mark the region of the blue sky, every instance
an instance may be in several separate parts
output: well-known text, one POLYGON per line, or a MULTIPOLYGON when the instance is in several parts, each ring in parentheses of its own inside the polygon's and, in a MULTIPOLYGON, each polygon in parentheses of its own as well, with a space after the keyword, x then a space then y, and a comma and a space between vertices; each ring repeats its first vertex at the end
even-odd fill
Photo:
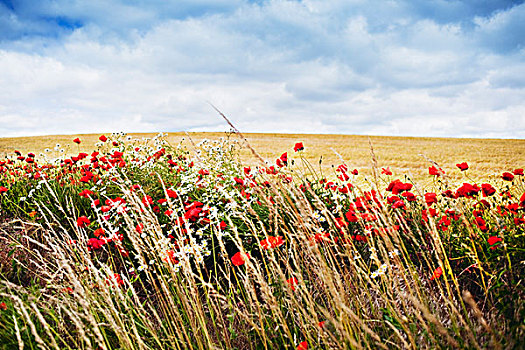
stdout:
POLYGON ((525 5, 523 1, 387 0, 308 0, 300 1, 266 0, 253 1, 241 0, 0 0, 0 137, 31 135, 127 131, 223 131, 229 128, 207 103, 212 103, 229 116, 239 129, 246 132, 335 133, 380 135, 525 138, 525 5))

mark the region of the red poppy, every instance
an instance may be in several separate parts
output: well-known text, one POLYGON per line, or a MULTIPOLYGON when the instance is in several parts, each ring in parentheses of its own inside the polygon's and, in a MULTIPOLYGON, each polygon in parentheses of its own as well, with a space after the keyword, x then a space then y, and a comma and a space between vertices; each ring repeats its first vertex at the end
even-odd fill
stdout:
POLYGON ((149 206, 149 205, 153 204, 153 200, 151 196, 147 195, 144 198, 143 196, 142 202, 145 206, 149 206))
POLYGON ((429 206, 434 203, 437 203, 437 197, 436 193, 425 193, 425 200, 427 204, 429 206))
POLYGON ((273 236, 269 236, 268 238, 261 241, 260 242, 261 245, 263 249, 277 248, 283 244, 284 244, 284 241, 282 236, 276 236, 278 237, 273 236))
POLYGON ((326 321, 320 321, 319 323, 318 321, 318 325, 320 328, 324 328, 325 326, 326 321))
POLYGON ((351 174, 352 173, 354 175, 358 175, 358 171, 359 170, 356 169, 352 170, 351 174))
POLYGON ((287 278, 287 282, 290 287, 293 290, 291 291, 295 291, 296 287, 298 283, 298 279, 295 277, 293 277, 288 279, 287 278))
POLYGON ((78 137, 74 139, 73 142, 79 144, 81 143, 81 141, 78 137))
POLYGON ((502 175, 502 179, 506 181, 512 181, 514 179, 514 175, 512 173, 508 172, 504 172, 502 175))
POLYGON ((118 273, 116 273, 106 279, 106 283, 109 285, 111 285, 113 283, 120 287, 120 286, 124 285, 124 282, 121 277, 118 273))
POLYGON ((490 236, 487 240, 488 244, 492 247, 489 247, 494 250, 495 248, 496 250, 497 246, 493 246, 497 243, 503 241, 503 239, 495 236, 490 236))
POLYGON ((77 219, 77 226, 80 227, 85 227, 89 225, 91 223, 89 219, 85 216, 82 216, 77 219))
POLYGON ((99 229, 95 230, 93 234, 96 236, 94 237, 100 237, 98 236, 104 235, 105 232, 103 228, 97 228, 99 229))
POLYGON ((524 174, 524 169, 520 168, 521 169, 515 169, 513 172, 514 175, 523 176, 524 174))
POLYGON ((392 175, 392 172, 389 167, 385 168, 382 168, 382 169, 381 173, 387 175, 392 175))
POLYGON ((429 167, 429 174, 431 175, 440 176, 445 174, 445 172, 440 168, 434 167, 436 166, 433 166, 429 167))
POLYGON ((100 141, 105 142, 107 141, 107 137, 105 135, 101 135, 99 138, 100 141))
POLYGON ((304 147, 302 142, 298 142, 300 143, 296 143, 294 147, 294 151, 296 152, 304 150, 304 147))
POLYGON ((439 278, 442 274, 443 272, 441 267, 437 267, 434 271, 432 277, 429 279, 432 280, 439 278))
POLYGON ((106 242, 106 241, 101 239, 95 238, 90 238, 87 243, 88 246, 88 250, 96 250, 101 248, 106 242))
POLYGON ((7 192, 8 190, 6 187, 0 186, 0 194, 7 192))
POLYGON ((296 349, 299 350, 307 350, 308 348, 308 342, 306 341, 304 341, 302 342, 298 345, 296 349))
POLYGON ((0 303, 0 310, 6 310, 7 308, 7 306, 5 302, 1 302, 3 303, 0 303))
POLYGON ((246 255, 244 255, 240 252, 238 252, 232 256, 231 259, 232 263, 236 266, 239 266, 243 265, 246 261, 250 259, 250 256, 247 252, 246 255))
POLYGON ((288 163, 288 161, 287 152, 285 152, 276 160, 276 164, 280 167, 286 166, 288 163))
POLYGON ((467 163, 465 162, 461 162, 463 163, 459 163, 455 165, 462 171, 464 171, 468 169, 469 167, 467 163))
POLYGON ((496 189, 491 185, 486 183, 484 184, 482 184, 481 189, 482 187, 482 192, 484 197, 490 196, 496 193, 496 189))
POLYGON ((176 192, 173 190, 169 189, 165 192, 167 192, 168 197, 173 198, 177 198, 178 196, 176 192))

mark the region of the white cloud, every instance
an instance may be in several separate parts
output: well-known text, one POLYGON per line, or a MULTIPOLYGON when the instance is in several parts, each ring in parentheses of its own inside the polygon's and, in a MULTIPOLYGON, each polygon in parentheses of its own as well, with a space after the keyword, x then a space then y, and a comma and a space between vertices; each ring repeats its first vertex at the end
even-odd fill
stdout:
MULTIPOLYGON (((141 7, 118 2, 109 3, 109 11, 100 11, 103 2, 75 2, 67 6, 45 7, 41 10, 79 19, 84 25, 52 38, 38 35, 0 42, 0 136, 87 132, 127 131, 224 130, 229 128, 206 102, 214 103, 244 131, 334 133, 525 138, 525 53, 517 33, 501 49, 486 42, 485 38, 498 38, 520 27, 523 5, 493 13, 490 8, 483 13, 462 3, 461 8, 470 16, 454 23, 421 15, 430 10, 404 1, 390 1, 377 8, 364 1, 267 1, 262 5, 225 1, 211 5, 211 0, 186 3, 177 8, 159 2, 155 4, 144 2, 141 7)), ((452 11, 449 2, 437 2, 441 12, 452 11)))

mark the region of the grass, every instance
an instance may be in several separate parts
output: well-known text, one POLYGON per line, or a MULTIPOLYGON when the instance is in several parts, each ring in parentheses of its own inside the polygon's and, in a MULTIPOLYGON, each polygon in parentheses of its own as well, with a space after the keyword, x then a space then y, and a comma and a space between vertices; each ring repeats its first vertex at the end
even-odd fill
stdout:
POLYGON ((181 144, 179 134, 143 140, 140 134, 127 141, 123 135, 108 135, 109 140, 93 146, 99 135, 80 135, 81 145, 72 143, 73 136, 9 140, 8 146, 27 153, 60 143, 65 152, 53 151, 31 163, 11 155, 0 166, 0 210, 4 221, 0 228, 0 348, 92 349, 198 349, 451 348, 519 348, 525 342, 523 273, 525 266, 525 183, 522 169, 523 141, 372 138, 373 154, 365 136, 247 134, 250 144, 271 163, 260 166, 236 135, 204 134, 212 141, 202 141, 203 134, 190 134, 181 144), (429 161, 410 152, 415 149, 438 163, 450 177, 428 175, 429 161), (282 152, 288 152, 288 163, 274 164, 282 152), (467 161, 470 167, 465 173, 455 167, 456 163, 467 161), (293 152, 295 142, 303 142, 305 151, 293 152), (474 152, 477 144, 487 148, 483 153, 474 152), (393 170, 392 176, 380 170, 387 166, 393 170), (490 157, 491 165, 475 163, 490 157), (317 160, 324 155, 321 170, 317 160))

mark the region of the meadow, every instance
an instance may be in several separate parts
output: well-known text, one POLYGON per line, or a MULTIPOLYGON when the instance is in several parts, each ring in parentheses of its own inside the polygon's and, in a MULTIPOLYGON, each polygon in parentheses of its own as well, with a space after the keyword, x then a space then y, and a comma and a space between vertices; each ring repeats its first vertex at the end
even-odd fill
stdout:
POLYGON ((523 274, 525 267, 525 140, 505 140, 375 137, 339 135, 247 134, 245 139, 234 133, 119 134, 77 135, 0 139, 0 214, 0 347, 7 349, 346 349, 521 348, 525 341, 525 321, 523 274))

